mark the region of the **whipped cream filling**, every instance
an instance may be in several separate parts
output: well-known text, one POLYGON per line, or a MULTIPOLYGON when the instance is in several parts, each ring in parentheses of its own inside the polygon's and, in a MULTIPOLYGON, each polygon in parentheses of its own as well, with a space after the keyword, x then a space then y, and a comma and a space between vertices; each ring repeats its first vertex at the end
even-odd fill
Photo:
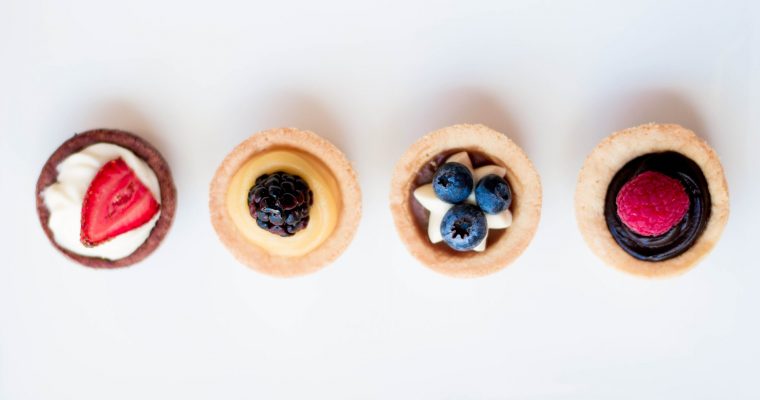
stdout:
MULTIPOLYGON (((426 209, 430 212, 428 227, 428 236, 431 243, 435 244, 444 241, 440 231, 443 218, 447 211, 455 205, 444 201, 437 197, 434 191, 432 183, 418 187, 413 193, 415 199, 426 209)), ((467 152, 459 152, 446 159, 445 163, 456 162, 461 164, 468 168, 472 174, 473 178, 473 189, 465 202, 477 206, 474 189, 482 178, 488 175, 493 174, 502 177, 506 176, 506 168, 495 165, 488 165, 475 169, 473 167, 471 161, 467 152)), ((496 214, 483 213, 486 218, 487 228, 486 235, 480 243, 472 250, 479 252, 485 251, 488 233, 492 229, 506 229, 512 224, 512 212, 508 209, 500 213, 496 214)))
POLYGON ((150 191, 160 205, 161 200, 159 180, 148 164, 126 148, 108 143, 96 143, 70 155, 57 165, 57 181, 46 188, 42 193, 44 203, 50 213, 48 224, 56 243, 67 250, 83 256, 117 260, 130 255, 147 240, 160 215, 160 211, 148 222, 137 228, 119 235, 106 242, 93 247, 87 247, 81 243, 80 238, 82 207, 85 195, 93 179, 104 164, 118 158, 122 158, 140 180, 150 191))

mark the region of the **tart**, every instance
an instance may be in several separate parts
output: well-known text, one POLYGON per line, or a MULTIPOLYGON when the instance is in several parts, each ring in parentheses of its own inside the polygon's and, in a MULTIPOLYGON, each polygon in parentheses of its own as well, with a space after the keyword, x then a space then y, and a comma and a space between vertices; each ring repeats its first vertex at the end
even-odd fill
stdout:
POLYGON ((714 247, 721 235, 729 215, 729 200, 727 184, 719 158, 713 149, 690 130, 675 124, 655 124, 651 123, 616 132, 599 143, 588 157, 580 173, 575 196, 576 218, 582 235, 593 252, 607 264, 630 274, 647 277, 663 277, 681 274, 693 267, 714 247))
POLYGON ((36 202, 39 219, 45 233, 53 245, 67 257, 87 267, 100 268, 126 267, 142 260, 154 251, 166 235, 171 225, 176 207, 176 191, 168 164, 157 150, 143 139, 125 131, 106 129, 97 129, 78 134, 66 141, 52 154, 43 167, 36 186, 36 202))
POLYGON ((426 266, 439 273, 459 277, 476 277, 496 272, 514 261, 527 247, 535 234, 540 218, 542 192, 539 175, 522 149, 504 135, 482 125, 454 125, 428 134, 412 145, 397 163, 391 183, 390 206, 398 234, 410 253, 426 266))
POLYGON ((211 182, 209 204, 212 223, 221 241, 240 262, 256 270, 270 275, 283 277, 302 275, 316 271, 333 261, 346 249, 355 234, 361 215, 361 193, 355 172, 344 154, 332 144, 314 133, 290 128, 280 128, 257 133, 238 145, 223 161, 211 182))

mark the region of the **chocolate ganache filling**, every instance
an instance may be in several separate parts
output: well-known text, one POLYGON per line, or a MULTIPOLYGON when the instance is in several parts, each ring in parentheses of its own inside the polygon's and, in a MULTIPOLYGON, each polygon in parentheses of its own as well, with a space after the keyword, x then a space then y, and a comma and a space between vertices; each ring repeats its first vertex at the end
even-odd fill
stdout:
POLYGON ((652 153, 640 156, 627 163, 616 173, 608 187, 605 200, 605 219, 611 235, 621 248, 636 259, 655 262, 673 258, 687 251, 696 241, 706 228, 711 213, 711 200, 707 182, 701 169, 694 161, 677 152, 669 151, 658 153, 652 153), (643 236, 633 231, 622 222, 618 214, 616 198, 622 187, 637 175, 648 171, 658 172, 675 179, 681 183, 690 201, 689 209, 681 220, 665 233, 658 236, 643 236))

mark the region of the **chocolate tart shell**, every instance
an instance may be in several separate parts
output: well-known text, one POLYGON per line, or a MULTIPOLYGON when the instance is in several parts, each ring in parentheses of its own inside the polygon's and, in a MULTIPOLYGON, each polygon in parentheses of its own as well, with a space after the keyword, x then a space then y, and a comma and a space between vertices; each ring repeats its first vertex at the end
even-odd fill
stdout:
POLYGON ((43 167, 36 185, 36 206, 41 225, 50 242, 61 252, 66 256, 82 265, 93 268, 106 269, 125 267, 139 262, 152 253, 160 244, 168 232, 172 223, 176 207, 176 191, 169 166, 159 152, 150 143, 131 133, 119 130, 107 129, 96 129, 77 134, 63 143, 50 157, 43 167), (161 213, 159 218, 146 241, 131 254, 121 259, 111 260, 95 257, 82 256, 65 249, 56 243, 48 224, 50 213, 45 204, 42 195, 43 190, 57 181, 57 165, 70 155, 96 143, 111 143, 128 149, 148 164, 157 176, 161 193, 161 213))

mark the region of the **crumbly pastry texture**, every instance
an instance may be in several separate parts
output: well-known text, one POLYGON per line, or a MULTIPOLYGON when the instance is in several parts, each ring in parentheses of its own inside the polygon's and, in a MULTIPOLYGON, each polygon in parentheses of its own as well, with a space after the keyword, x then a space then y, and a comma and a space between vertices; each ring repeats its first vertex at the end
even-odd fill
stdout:
POLYGON ((163 240, 169 230, 172 223, 176 207, 176 191, 169 166, 157 149, 143 139, 128 132, 111 129, 96 129, 77 134, 62 144, 49 158, 43 167, 36 185, 36 205, 41 226, 52 244, 67 257, 87 267, 107 269, 130 266, 141 261, 153 252, 163 240), (161 198, 161 210, 159 218, 146 241, 128 256, 115 260, 84 256, 70 251, 57 244, 48 225, 50 213, 45 205, 42 193, 47 187, 56 182, 58 174, 57 165, 70 155, 96 143, 111 143, 128 149, 147 163, 156 175, 159 182, 161 198))
POLYGON ((444 128, 428 134, 420 139, 409 148, 396 165, 391 184, 390 207, 399 237, 413 256, 436 272, 455 277, 475 277, 487 275, 500 270, 510 264, 527 248, 537 229, 541 211, 542 193, 539 175, 523 150, 506 136, 483 125, 462 124, 444 128), (478 152, 486 155, 499 165, 504 166, 507 171, 506 175, 514 194, 511 210, 513 215, 512 225, 501 235, 489 240, 487 250, 483 252, 456 252, 441 244, 435 245, 430 242, 425 227, 420 227, 411 210, 411 199, 415 185, 415 179, 420 169, 437 155, 452 150, 478 152))
POLYGON ((330 142, 312 132, 290 128, 279 128, 256 133, 233 149, 221 163, 210 185, 209 205, 212 224, 221 241, 240 262, 260 272, 277 277, 288 277, 308 274, 317 271, 333 261, 347 248, 354 236, 361 216, 361 192, 356 174, 346 156, 330 142), (266 250, 247 240, 239 231, 229 214, 225 204, 228 188, 232 178, 245 162, 258 154, 272 150, 287 150, 289 149, 309 155, 322 162, 333 175, 340 190, 340 205, 337 224, 329 238, 315 249, 303 255, 292 257, 269 254, 266 250))
POLYGON ((715 151, 692 131, 678 125, 650 123, 616 132, 599 143, 587 158, 580 172, 575 195, 575 212, 580 231, 591 250, 608 265, 634 275, 653 278, 679 275, 689 270, 711 251, 721 236, 729 215, 729 201, 728 188, 721 163, 715 151), (617 243, 610 233, 605 220, 604 202, 609 184, 616 173, 627 163, 638 156, 667 151, 679 152, 694 161, 701 169, 706 179, 711 198, 711 214, 706 228, 691 248, 684 253, 668 260, 653 262, 639 260, 626 253, 617 243))

